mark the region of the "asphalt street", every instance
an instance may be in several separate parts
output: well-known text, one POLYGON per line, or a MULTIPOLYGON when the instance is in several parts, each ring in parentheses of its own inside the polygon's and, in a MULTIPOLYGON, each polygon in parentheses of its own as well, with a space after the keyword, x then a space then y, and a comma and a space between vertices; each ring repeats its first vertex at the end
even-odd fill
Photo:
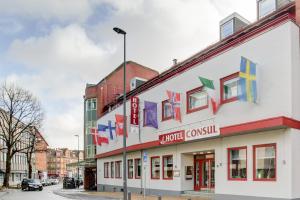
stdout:
POLYGON ((61 192, 62 185, 60 184, 58 185, 44 187, 43 191, 22 191, 21 189, 17 190, 17 189, 8 190, 6 194, 1 194, 0 199, 1 200, 71 200, 69 199, 78 200, 111 200, 111 198, 102 198, 97 196, 93 196, 82 194, 80 193, 82 192, 76 192, 76 190, 72 190, 63 192, 61 192))

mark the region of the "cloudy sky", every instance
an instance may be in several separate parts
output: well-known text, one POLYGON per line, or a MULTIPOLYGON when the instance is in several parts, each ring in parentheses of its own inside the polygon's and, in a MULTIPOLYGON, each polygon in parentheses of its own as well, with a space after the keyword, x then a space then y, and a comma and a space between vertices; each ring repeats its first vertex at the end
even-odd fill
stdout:
POLYGON ((119 26, 127 32, 127 59, 134 61, 162 72, 172 65, 172 59, 176 58, 180 61, 194 54, 218 40, 219 34, 219 21, 233 12, 237 12, 253 23, 256 18, 256 0, 103 0, 0 0, 0 83, 6 82, 15 82, 21 86, 30 90, 42 102, 46 115, 42 132, 51 147, 63 147, 76 148, 77 141, 73 134, 83 135, 83 96, 86 83, 96 83, 121 63, 123 58, 122 47, 122 37, 113 32, 112 27, 119 26))

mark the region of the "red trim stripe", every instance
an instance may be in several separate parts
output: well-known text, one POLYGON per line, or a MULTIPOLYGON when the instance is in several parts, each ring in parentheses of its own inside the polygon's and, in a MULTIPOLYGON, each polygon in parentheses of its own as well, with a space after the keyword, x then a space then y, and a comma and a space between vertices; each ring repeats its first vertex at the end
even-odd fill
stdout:
MULTIPOLYGON (((271 118, 255 121, 239 124, 220 128, 220 136, 223 137, 254 132, 283 128, 289 128, 300 129, 300 121, 290 118, 283 116, 279 116, 281 117, 277 117, 271 118)), ((156 147, 161 146, 159 140, 155 140, 157 141, 153 141, 129 146, 126 149, 128 152, 133 151, 152 148, 156 147)), ((123 148, 121 148, 112 151, 96 155, 95 158, 102 158, 120 154, 123 152, 123 148)))

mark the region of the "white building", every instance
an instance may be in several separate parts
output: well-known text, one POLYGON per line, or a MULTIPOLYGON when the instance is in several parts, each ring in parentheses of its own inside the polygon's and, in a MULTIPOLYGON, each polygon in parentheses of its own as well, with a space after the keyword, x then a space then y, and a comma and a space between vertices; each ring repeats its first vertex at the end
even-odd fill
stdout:
MULTIPOLYGON (((300 199, 300 120, 300 70, 299 25, 295 22, 295 18, 299 18, 299 13, 295 12, 296 3, 292 2, 265 16, 255 23, 245 27, 170 69, 129 93, 127 97, 136 96, 140 101, 140 133, 129 131, 127 140, 128 190, 134 192, 142 192, 145 186, 147 194, 163 194, 178 195, 187 191, 209 191, 214 194, 216 199, 268 199, 272 198, 287 199, 300 199), (248 58, 257 64, 257 84, 259 101, 255 104, 237 101, 236 93, 241 56, 248 58), (181 105, 182 123, 169 118, 162 111, 167 98, 166 90, 181 92, 181 105), (221 105, 217 113, 213 114, 207 95, 202 89, 198 76, 212 79, 221 99, 221 105), (144 101, 156 102, 158 114, 158 129, 143 126, 143 115, 144 101), (196 137, 197 129, 210 125, 217 125, 219 132, 196 137), (197 97, 197 104, 189 105, 193 97, 197 97), (163 140, 163 134, 169 134, 169 141, 163 140), (142 157, 145 153, 147 158, 145 164, 142 157), (230 92, 225 95, 224 87, 230 92), (180 138, 185 134, 185 139, 180 138)), ((97 185, 99 191, 120 191, 123 185, 122 174, 122 136, 113 142, 97 147, 97 185)), ((122 101, 116 107, 98 120, 97 124, 107 124, 108 120, 115 121, 115 114, 123 114, 122 101)), ((127 103, 127 114, 130 115, 130 99, 127 103)), ((132 130, 129 124, 127 130, 132 130)))

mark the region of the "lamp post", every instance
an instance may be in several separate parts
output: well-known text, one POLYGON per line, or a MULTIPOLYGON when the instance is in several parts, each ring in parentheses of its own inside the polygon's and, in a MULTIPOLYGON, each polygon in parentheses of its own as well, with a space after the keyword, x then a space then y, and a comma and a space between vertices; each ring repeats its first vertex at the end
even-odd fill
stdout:
POLYGON ((124 121, 123 130, 123 199, 126 200, 127 200, 127 184, 126 163, 126 124, 126 32, 123 30, 117 27, 114 27, 113 30, 119 34, 122 34, 124 37, 124 54, 123 73, 123 117, 124 121))
POLYGON ((77 188, 79 188, 79 182, 80 184, 79 177, 79 153, 80 155, 79 146, 79 135, 78 134, 74 135, 74 136, 78 138, 78 153, 77 158, 78 156, 77 163, 77 188))

